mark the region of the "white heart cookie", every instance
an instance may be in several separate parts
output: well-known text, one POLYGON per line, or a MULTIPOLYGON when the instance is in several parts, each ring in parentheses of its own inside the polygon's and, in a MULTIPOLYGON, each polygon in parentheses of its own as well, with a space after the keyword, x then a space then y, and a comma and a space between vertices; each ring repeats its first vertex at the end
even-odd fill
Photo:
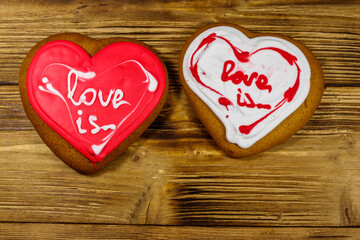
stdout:
POLYGON ((195 37, 186 50, 182 63, 182 72, 185 82, 196 95, 205 102, 223 124, 226 130, 226 139, 242 148, 248 148, 268 134, 301 105, 308 96, 310 88, 311 69, 308 60, 298 47, 282 38, 267 36, 249 38, 238 29, 228 26, 215 26, 204 31, 195 37))

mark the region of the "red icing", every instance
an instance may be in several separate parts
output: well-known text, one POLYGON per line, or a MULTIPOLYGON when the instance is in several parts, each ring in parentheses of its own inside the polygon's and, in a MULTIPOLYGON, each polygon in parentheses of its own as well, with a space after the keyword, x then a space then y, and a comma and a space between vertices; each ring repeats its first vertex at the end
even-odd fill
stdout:
POLYGON ((269 92, 269 94, 272 90, 272 86, 268 84, 268 78, 264 75, 261 74, 258 78, 256 82, 255 82, 257 87, 261 90, 268 90, 269 92))
POLYGON ((297 63, 295 62, 298 71, 297 76, 296 83, 285 92, 284 97, 275 107, 275 108, 268 113, 263 117, 253 123, 249 125, 243 125, 239 127, 239 131, 244 134, 249 134, 254 127, 269 116, 274 112, 280 108, 285 102, 291 102, 297 91, 299 86, 300 80, 300 73, 301 71, 297 63))
POLYGON ((53 41, 44 45, 34 56, 29 67, 27 77, 27 87, 30 103, 39 116, 55 131, 91 161, 95 163, 101 161, 137 128, 141 125, 152 112, 160 100, 164 92, 166 84, 166 73, 160 60, 149 50, 138 44, 130 42, 120 42, 108 45, 91 58, 86 51, 76 44, 68 41, 53 41), (94 146, 103 144, 103 148, 94 146), (100 152, 97 155, 94 149, 100 152))
MULTIPOLYGON (((296 94, 300 84, 300 73, 301 71, 297 63, 297 58, 291 54, 281 49, 274 47, 261 48, 251 53, 242 51, 236 47, 226 38, 216 35, 216 33, 212 33, 208 37, 204 38, 198 47, 191 56, 190 70, 194 78, 203 86, 220 95, 219 102, 220 104, 225 106, 228 111, 228 106, 227 101, 231 103, 231 101, 224 97, 223 94, 211 88, 201 81, 197 72, 197 66, 199 59, 194 65, 193 60, 194 56, 203 46, 207 46, 202 50, 204 51, 208 45, 217 39, 220 39, 226 42, 231 48, 234 54, 239 61, 240 62, 248 62, 252 56, 258 52, 267 50, 274 51, 281 55, 290 65, 296 65, 297 71, 297 77, 294 85, 287 90, 286 91, 282 100, 271 110, 271 104, 255 103, 249 93, 244 94, 248 101, 241 101, 241 95, 242 93, 240 88, 238 89, 239 93, 237 96, 237 104, 242 107, 265 109, 270 110, 266 115, 249 125, 245 125, 239 126, 239 131, 244 134, 249 134, 255 126, 265 119, 287 102, 291 102, 296 94)), ((272 90, 272 86, 268 84, 268 78, 264 75, 254 72, 250 76, 246 75, 241 71, 237 71, 230 75, 230 73, 235 69, 235 63, 231 60, 229 60, 224 63, 221 79, 224 82, 230 81, 234 84, 239 84, 243 82, 246 86, 250 86, 256 78, 255 84, 259 90, 266 90, 270 93, 272 90)))
POLYGON ((263 48, 259 49, 252 53, 253 54, 257 53, 259 51, 266 50, 270 50, 278 52, 285 60, 287 60, 290 65, 293 65, 297 60, 296 56, 294 56, 291 54, 281 49, 273 47, 265 47, 267 48, 263 48))
POLYGON ((237 101, 238 105, 242 107, 255 108, 255 107, 259 109, 271 109, 271 105, 267 104, 263 104, 259 103, 255 104, 249 93, 246 93, 244 94, 247 100, 247 101, 245 100, 241 101, 241 95, 242 93, 240 88, 238 89, 239 93, 238 95, 237 93, 237 101))
MULTIPOLYGON (((229 44, 229 45, 232 49, 237 59, 241 62, 248 62, 249 60, 250 55, 249 52, 246 52, 242 51, 236 47, 231 44, 231 42, 225 38, 220 36, 213 36, 219 39, 221 39, 225 41, 225 42, 229 44)), ((216 35, 215 32, 214 34, 216 35)))
POLYGON ((250 76, 246 75, 241 71, 236 71, 233 75, 228 75, 234 70, 235 64, 232 60, 229 60, 224 63, 221 79, 224 82, 231 80, 233 84, 239 84, 242 82, 247 86, 251 86, 253 82, 254 79, 257 79, 255 83, 257 87, 261 90, 268 90, 270 93, 272 89, 271 85, 268 85, 268 78, 264 75, 263 74, 259 75, 259 73, 255 72, 253 72, 250 76))
POLYGON ((220 97, 218 100, 219 104, 220 104, 226 107, 227 110, 229 110, 228 107, 229 105, 233 105, 233 104, 230 100, 225 97, 220 97))
POLYGON ((202 47, 206 45, 205 49, 209 44, 215 40, 216 40, 216 34, 215 33, 211 34, 206 38, 202 40, 202 41, 194 53, 191 58, 191 64, 189 68, 192 74, 198 83, 212 91, 222 96, 223 95, 214 89, 204 84, 201 80, 198 74, 198 70, 197 61, 194 66, 193 63, 193 58, 196 52, 200 50, 202 47))

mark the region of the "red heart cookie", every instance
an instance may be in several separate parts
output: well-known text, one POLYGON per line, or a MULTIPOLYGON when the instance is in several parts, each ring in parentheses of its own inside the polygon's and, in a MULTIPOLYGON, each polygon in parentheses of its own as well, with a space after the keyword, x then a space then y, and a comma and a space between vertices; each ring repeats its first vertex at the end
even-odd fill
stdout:
POLYGON ((58 35, 40 43, 29 54, 30 63, 24 61, 21 76, 27 79, 20 82, 24 105, 30 119, 44 140, 56 154, 72 167, 81 172, 92 172, 103 167, 107 163, 111 161, 136 139, 156 117, 163 106, 168 85, 166 68, 153 51, 147 46, 134 40, 124 39, 94 40, 78 34, 74 35, 58 35), (52 135, 43 132, 43 126, 39 126, 38 117, 34 117, 33 110, 41 120, 87 159, 85 164, 82 156, 82 164, 73 164, 80 155, 63 157, 62 151, 67 151, 53 145, 52 135), (24 91, 24 82, 26 82, 26 95, 24 91), (94 164, 90 170, 89 163, 94 164))
POLYGON ((183 49, 180 61, 180 76, 186 92, 199 117, 219 145, 231 156, 240 157, 251 155, 281 143, 303 126, 310 118, 320 101, 323 89, 323 78, 320 66, 313 54, 305 46, 291 39, 277 35, 265 36, 252 33, 238 26, 229 24, 212 24, 197 31, 188 41, 183 49))

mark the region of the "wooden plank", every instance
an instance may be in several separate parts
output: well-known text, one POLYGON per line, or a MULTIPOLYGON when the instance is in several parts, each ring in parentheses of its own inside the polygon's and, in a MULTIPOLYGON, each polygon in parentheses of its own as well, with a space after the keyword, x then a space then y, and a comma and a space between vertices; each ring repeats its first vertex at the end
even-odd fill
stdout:
POLYGON ((171 239, 228 239, 249 240, 256 239, 279 240, 284 239, 288 240, 303 239, 328 239, 337 240, 344 239, 348 240, 353 239, 357 239, 360 234, 360 228, 311 228, 299 227, 301 228, 279 227, 275 228, 263 227, 252 228, 246 227, 189 227, 183 226, 179 227, 173 226, 147 226, 125 225, 107 225, 85 224, 44 224, 30 223, 26 224, 20 223, 0 223, 0 231, 3 237, 7 237, 13 239, 73 239, 136 239, 140 240, 145 239, 162 239, 166 240, 171 239))
POLYGON ((18 72, 22 61, 29 49, 42 39, 50 35, 61 32, 79 32, 97 38, 102 38, 118 36, 136 38, 145 42, 153 47, 167 64, 172 84, 178 84, 178 78, 177 63, 180 50, 185 41, 197 28, 210 22, 225 21, 236 23, 257 32, 274 32, 287 35, 301 41, 311 49, 319 59, 324 71, 326 83, 332 86, 358 86, 360 61, 356 61, 360 56, 360 23, 359 19, 360 5, 358 1, 343 1, 339 2, 327 1, 274 1, 270 0, 258 1, 236 1, 220 0, 208 2, 204 1, 147 1, 139 3, 129 1, 124 3, 115 1, 87 2, 78 0, 59 3, 55 1, 39 4, 33 1, 11 1, 3 3, 0 18, 0 84, 17 84, 18 72))
POLYGON ((23 222, 60 222, 81 223, 203 225, 290 226, 358 226, 360 210, 359 160, 360 152, 360 136, 359 132, 347 133, 329 133, 322 135, 296 135, 285 143, 271 150, 252 157, 241 159, 233 159, 226 156, 211 139, 195 139, 189 138, 173 139, 167 144, 161 139, 140 138, 117 160, 102 172, 92 176, 83 176, 68 167, 48 150, 34 131, 0 131, 0 221, 23 222))
POLYGON ((29 1, 2 1, 0 11, 0 220, 0 235, 19 238, 62 238, 74 236, 78 238, 190 238, 284 239, 329 238, 338 239, 355 238, 360 234, 357 228, 336 228, 336 226, 360 226, 360 161, 360 81, 360 6, 359 1, 292 0, 202 1, 117 1, 113 0, 95 1, 48 1, 40 3, 29 1), (171 87, 168 102, 159 117, 135 144, 104 171, 93 176, 82 176, 66 166, 44 145, 25 116, 17 90, 18 74, 22 60, 30 48, 40 40, 52 34, 66 31, 82 33, 97 38, 121 36, 137 38, 154 47, 168 67, 171 87), (325 74, 326 89, 321 105, 309 123, 287 142, 267 152, 245 159, 232 159, 220 151, 189 106, 178 80, 178 56, 184 42, 196 29, 208 23, 219 21, 237 23, 253 31, 266 33, 274 32, 284 34, 301 41, 311 49, 319 59, 325 74), (215 226, 220 225, 243 226, 314 226, 310 228, 270 228, 266 227, 246 228, 225 227, 221 228, 112 225, 105 224, 147 224, 215 226), (315 228, 318 226, 333 226, 333 228, 315 228))
MULTIPOLYGON (((316 134, 321 135, 337 132, 356 132, 360 130, 360 88, 354 87, 327 87, 319 107, 310 121, 298 134, 312 135, 316 134)), ((206 138, 210 137, 189 104, 181 86, 171 86, 167 101, 160 115, 143 135, 149 138, 173 138, 192 137, 198 138, 202 137, 206 138)), ((34 130, 23 109, 19 93, 17 86, 0 86, 0 131, 9 131, 13 130, 17 131, 34 130)))

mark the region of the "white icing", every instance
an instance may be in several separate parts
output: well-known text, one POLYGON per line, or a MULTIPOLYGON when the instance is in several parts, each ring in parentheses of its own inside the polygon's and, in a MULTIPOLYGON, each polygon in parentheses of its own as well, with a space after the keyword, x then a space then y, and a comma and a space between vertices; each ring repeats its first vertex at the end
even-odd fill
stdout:
POLYGON ((80 116, 76 121, 76 122, 78 129, 79 133, 82 134, 86 133, 88 131, 86 129, 82 129, 81 126, 82 122, 82 118, 80 116))
POLYGON ((42 80, 42 81, 45 85, 46 88, 45 88, 42 86, 38 86, 40 91, 46 92, 50 94, 52 94, 59 97, 64 103, 70 116, 71 120, 72 123, 74 128, 76 128, 73 122, 72 116, 70 112, 70 109, 65 99, 59 91, 55 89, 49 81, 47 77, 43 77, 42 80))
POLYGON ((146 79, 145 82, 149 82, 148 88, 149 92, 153 92, 157 89, 158 83, 154 76, 149 72, 138 62, 134 60, 129 60, 135 62, 142 70, 145 74, 146 75, 146 79))
POLYGON ((106 131, 110 129, 112 130, 116 130, 116 125, 114 124, 104 125, 100 127, 94 122, 97 121, 97 116, 93 115, 91 115, 89 116, 89 120, 90 126, 91 124, 94 128, 91 131, 92 134, 96 134, 97 133, 101 130, 102 130, 106 131))
MULTIPOLYGON (((127 60, 110 68, 98 75, 91 71, 85 72, 78 71, 67 65, 59 63, 54 63, 47 66, 43 72, 52 66, 62 66, 70 70, 67 77, 68 89, 67 97, 75 106, 79 106, 82 104, 89 106, 93 105, 96 100, 97 94, 96 90, 92 88, 86 89, 80 96, 78 101, 73 99, 77 87, 78 81, 84 82, 88 79, 98 77, 118 66, 131 62, 137 64, 142 70, 146 77, 144 83, 148 83, 148 92, 154 92, 157 88, 158 82, 153 75, 142 66, 142 64, 134 60, 127 60), (86 96, 89 92, 93 95, 91 101, 87 101, 86 96), (73 85, 72 85, 72 77, 74 78, 73 85)), ((118 125, 112 124, 104 125, 100 127, 95 122, 98 118, 94 115, 90 115, 88 121, 94 127, 91 131, 92 134, 96 134, 101 130, 107 131, 112 130, 107 136, 102 139, 103 143, 90 145, 96 155, 100 154, 103 149, 115 133, 116 129, 121 126, 126 119, 135 112, 139 105, 145 95, 145 91, 144 93, 135 107, 118 125)), ((81 128, 82 118, 80 117, 75 121, 76 127, 75 125, 67 102, 60 92, 54 88, 47 77, 43 77, 42 81, 46 86, 38 86, 39 90, 58 96, 63 101, 66 106, 75 130, 76 128, 81 135, 87 132, 87 130, 81 128)), ((100 104, 104 107, 107 107, 111 101, 114 108, 116 109, 124 104, 131 105, 128 101, 123 100, 124 94, 122 90, 118 89, 110 89, 107 101, 104 101, 101 89, 98 96, 100 104)), ((79 109, 77 113, 79 116, 83 116, 83 111, 79 109)), ((80 138, 87 142, 88 140, 80 138)))
MULTIPOLYGON (((86 129, 82 129, 81 125, 82 123, 82 119, 83 118, 79 117, 76 121, 76 122, 78 129, 79 133, 82 134, 86 133, 87 131, 86 129)), ((78 110, 77 113, 80 117, 81 116, 82 116, 83 112, 82 110, 78 110)))
POLYGON ((101 90, 99 90, 99 99, 102 106, 104 107, 108 106, 109 103, 111 99, 111 96, 114 94, 115 90, 113 89, 111 89, 109 93, 108 97, 106 101, 103 100, 103 94, 101 90))
MULTIPOLYGON (((96 134, 102 130, 106 131, 111 129, 112 130, 116 130, 116 125, 114 124, 110 124, 101 126, 101 127, 94 122, 97 121, 97 116, 93 115, 90 115, 88 119, 89 123, 94 127, 91 131, 92 134, 96 134)), ((82 123, 82 118, 80 117, 76 120, 77 127, 80 134, 83 134, 87 132, 87 130, 86 129, 82 129, 81 125, 82 123)), ((82 110, 78 110, 78 115, 80 116, 84 113, 83 112, 82 110)))
POLYGON ((123 92, 119 89, 113 90, 115 89, 110 89, 108 97, 106 101, 103 100, 103 94, 101 90, 99 90, 99 95, 98 95, 96 90, 92 88, 88 88, 80 94, 79 101, 74 100, 73 98, 76 91, 78 81, 79 77, 78 73, 79 71, 74 70, 70 70, 68 74, 67 80, 68 82, 68 93, 67 98, 71 100, 71 101, 75 106, 79 106, 82 104, 84 104, 88 106, 92 106, 96 100, 97 96, 101 105, 104 107, 108 106, 109 103, 111 99, 111 96, 114 94, 112 102, 114 109, 116 109, 120 106, 124 104, 126 104, 130 105, 131 104, 126 101, 121 99, 125 96, 124 95, 123 92), (90 92, 92 97, 90 101, 88 101, 86 95, 90 92), (74 83, 71 87, 71 80, 73 75, 75 76, 74 83))
POLYGON ((135 60, 129 60, 125 61, 112 67, 100 74, 101 75, 107 72, 112 70, 112 69, 127 63, 134 63, 138 65, 141 69, 145 75, 146 77, 144 83, 149 83, 148 86, 148 90, 149 92, 153 92, 157 89, 158 83, 158 82, 154 76, 148 71, 144 68, 142 64, 135 60))
POLYGON ((303 53, 293 44, 283 39, 268 36, 249 39, 246 35, 234 28, 226 26, 219 26, 207 30, 198 35, 189 46, 184 56, 183 63, 183 74, 186 82, 191 89, 196 94, 208 105, 221 121, 224 125, 226 130, 226 137, 229 142, 237 144, 240 148, 247 148, 251 146, 270 132, 301 105, 306 98, 310 88, 310 77, 311 73, 309 64, 303 53), (209 44, 204 46, 194 55, 193 64, 197 63, 198 67, 197 71, 202 82, 209 87, 217 91, 230 100, 234 104, 228 106, 228 110, 218 102, 220 95, 203 86, 197 82, 189 69, 191 62, 191 57, 201 43, 201 41, 212 33, 225 38, 231 42, 235 47, 242 51, 252 54, 249 59, 249 62, 240 62, 235 56, 230 46, 223 39, 217 39, 209 44), (240 71, 249 76, 254 72, 266 75, 272 88, 271 93, 267 90, 261 90, 256 86, 255 81, 249 86, 246 86, 243 81, 239 84, 235 84, 230 81, 224 82, 221 80, 224 64, 227 60, 231 60, 235 63, 235 67, 229 75, 233 75, 236 71, 240 71), (277 52, 269 50, 264 50, 254 53, 258 49, 267 47, 276 47, 296 56, 298 65, 300 69, 300 85, 292 101, 281 101, 284 97, 285 91, 294 85, 297 77, 298 71, 295 64, 291 65, 277 52), (245 102, 249 105, 251 101, 245 96, 245 92, 249 94, 254 103, 271 104, 271 110, 265 109, 242 107, 237 104, 237 97, 239 93, 240 102, 245 102), (249 134, 240 133, 238 126, 249 125, 262 118, 272 110, 279 106, 279 108, 254 127, 249 134), (240 87, 241 93, 238 90, 240 87))
MULTIPOLYGON (((71 100, 72 103, 76 106, 78 106, 82 104, 82 103, 88 106, 90 106, 94 103, 96 99, 97 93, 95 89, 91 88, 86 89, 80 96, 79 101, 75 101, 73 98, 74 94, 75 93, 79 77, 79 72, 73 69, 71 70, 70 70, 67 77, 68 87, 68 93, 67 98, 71 100), (92 97, 91 101, 87 101, 86 94, 89 94, 87 93, 92 93, 92 97), (75 78, 73 86, 71 88, 71 79, 74 74, 75 76, 75 78)), ((83 74, 85 76, 89 76, 84 74, 83 74)))
POLYGON ((110 139, 110 137, 108 140, 103 143, 99 145, 91 145, 92 148, 95 154, 96 155, 100 154, 100 153, 106 145, 110 139))
POLYGON ((129 105, 131 104, 124 100, 122 100, 124 96, 123 92, 119 89, 118 88, 115 92, 112 103, 114 108, 116 109, 122 105, 125 104, 129 105))
POLYGON ((77 71, 73 69, 73 72, 74 70, 77 74, 78 76, 79 77, 83 79, 91 79, 95 77, 96 76, 95 72, 90 72, 92 71, 86 72, 77 71))
POLYGON ((45 85, 46 89, 42 86, 39 86, 39 89, 42 91, 50 93, 58 96, 63 100, 65 101, 65 100, 59 91, 56 90, 49 81, 48 78, 44 77, 43 79, 42 77, 42 81, 45 85))

